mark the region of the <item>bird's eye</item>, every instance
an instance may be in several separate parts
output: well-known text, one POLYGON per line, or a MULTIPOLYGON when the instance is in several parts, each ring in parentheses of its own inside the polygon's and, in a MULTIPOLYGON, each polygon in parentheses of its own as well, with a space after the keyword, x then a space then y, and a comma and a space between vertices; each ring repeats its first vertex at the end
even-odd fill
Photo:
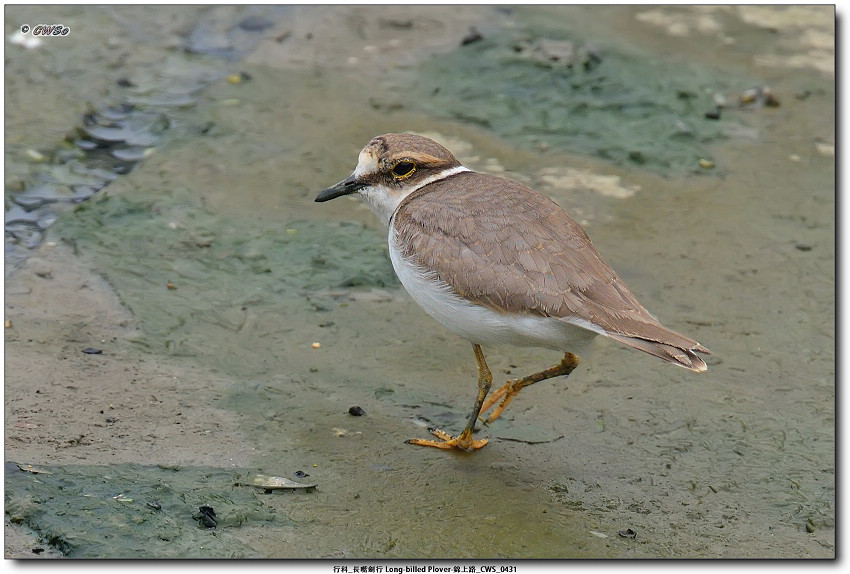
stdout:
POLYGON ((405 161, 403 160, 398 162, 393 166, 392 171, 393 177, 396 179, 403 179, 410 176, 414 173, 416 169, 416 165, 410 161, 405 161))

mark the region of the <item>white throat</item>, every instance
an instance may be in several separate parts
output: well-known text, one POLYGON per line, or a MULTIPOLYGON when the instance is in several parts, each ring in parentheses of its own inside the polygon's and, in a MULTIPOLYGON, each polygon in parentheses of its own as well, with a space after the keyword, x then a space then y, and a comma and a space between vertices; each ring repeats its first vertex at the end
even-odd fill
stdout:
MULTIPOLYGON (((379 184, 363 188, 358 193, 365 201, 370 208, 385 225, 389 225, 390 219, 404 199, 415 191, 429 184, 446 178, 456 174, 470 170, 463 166, 457 166, 434 174, 410 186, 402 186, 399 190, 379 184)), ((354 173, 356 177, 362 169, 359 164, 354 173)))

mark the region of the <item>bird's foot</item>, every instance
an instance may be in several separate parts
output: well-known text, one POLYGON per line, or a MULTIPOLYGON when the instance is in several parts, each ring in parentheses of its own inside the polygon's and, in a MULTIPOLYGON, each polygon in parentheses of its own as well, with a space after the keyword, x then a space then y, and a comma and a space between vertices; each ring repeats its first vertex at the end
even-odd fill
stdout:
POLYGON ((481 419, 486 425, 497 419, 518 393, 524 388, 538 382, 558 376, 567 376, 578 366, 578 359, 574 354, 567 352, 559 364, 543 371, 518 379, 510 380, 484 400, 479 415, 498 403, 487 420, 481 419))
POLYGON ((481 413, 483 413, 495 405, 494 410, 486 420, 482 417, 478 417, 486 424, 489 424, 497 419, 508 405, 519 392, 522 387, 516 387, 515 384, 519 380, 510 380, 501 387, 493 392, 484 402, 481 409, 481 413))
POLYGON ((428 428, 429 432, 440 440, 422 439, 415 438, 404 441, 409 444, 434 447, 444 449, 456 449, 469 452, 484 447, 488 441, 487 439, 480 439, 476 440, 472 438, 472 431, 467 429, 462 432, 458 437, 453 437, 444 431, 434 428, 428 428))

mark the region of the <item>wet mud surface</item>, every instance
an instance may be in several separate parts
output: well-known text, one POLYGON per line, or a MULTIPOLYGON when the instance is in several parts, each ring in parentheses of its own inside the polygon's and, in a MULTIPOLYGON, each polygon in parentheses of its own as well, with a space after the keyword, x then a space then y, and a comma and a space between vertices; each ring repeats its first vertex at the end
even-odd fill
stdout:
MULTIPOLYGON (((827 8, 451 7, 274 7, 50 8, 12 7, 6 9, 5 520, 7 557, 554 558, 826 558, 835 556, 835 222, 833 13, 827 8), (408 130, 440 139, 473 169, 518 179, 550 195, 584 225, 594 243, 651 312, 712 349, 708 373, 694 375, 608 341, 594 341, 571 376, 525 389, 500 419, 477 432, 491 443, 472 455, 406 446, 430 426, 459 431, 475 394, 475 363, 469 344, 441 328, 408 298, 391 272, 384 230, 365 207, 347 199, 317 206, 314 194, 351 173, 360 147, 377 133, 408 130), (63 20, 72 33, 30 49, 9 40, 21 23, 63 20), (258 475, 318 485, 309 489, 263 489, 249 484, 258 475)), ((557 353, 533 349, 484 349, 497 383, 558 362, 557 353)))

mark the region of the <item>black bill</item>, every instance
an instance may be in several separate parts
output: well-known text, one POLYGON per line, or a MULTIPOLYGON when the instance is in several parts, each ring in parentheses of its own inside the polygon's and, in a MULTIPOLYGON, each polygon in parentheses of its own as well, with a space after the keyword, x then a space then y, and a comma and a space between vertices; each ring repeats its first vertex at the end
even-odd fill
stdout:
POLYGON ((354 176, 350 176, 350 177, 324 190, 317 195, 315 199, 316 202, 323 202, 331 200, 344 195, 348 195, 356 192, 366 186, 366 185, 355 180, 354 176))

